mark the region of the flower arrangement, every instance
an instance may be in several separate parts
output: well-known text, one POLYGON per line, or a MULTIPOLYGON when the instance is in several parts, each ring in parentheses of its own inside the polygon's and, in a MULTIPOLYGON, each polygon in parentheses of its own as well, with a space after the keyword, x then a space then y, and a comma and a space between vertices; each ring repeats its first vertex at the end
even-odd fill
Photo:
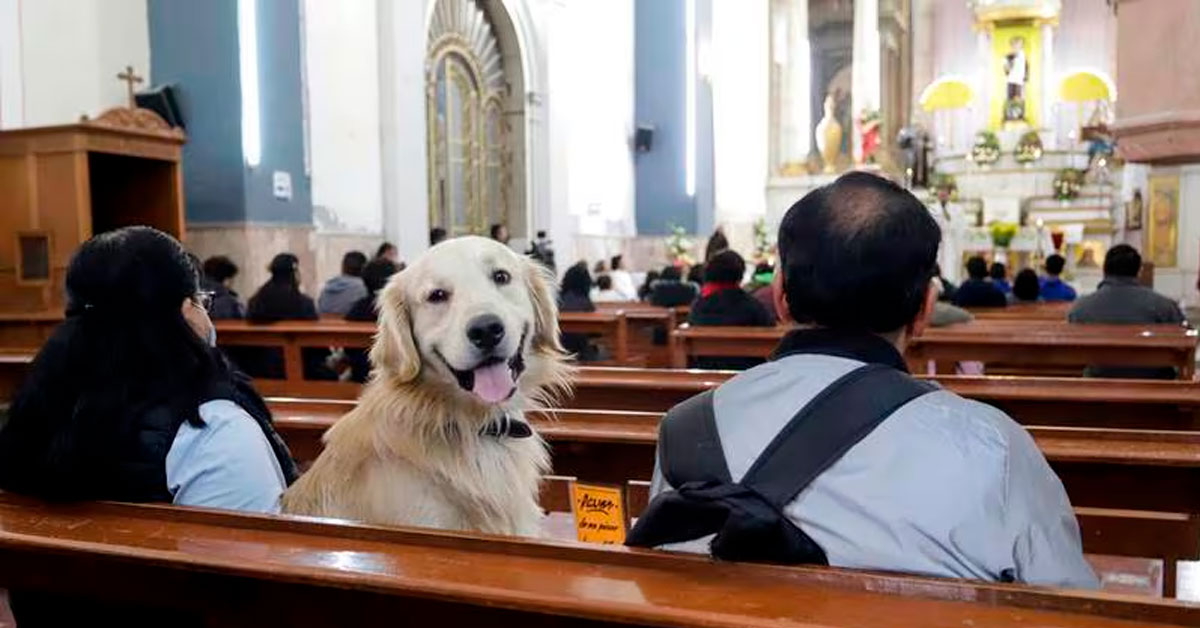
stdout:
POLYGON ((989 130, 983 130, 976 134, 975 141, 970 154, 971 160, 978 164, 983 165, 992 164, 999 160, 1001 153, 1001 149, 999 140, 996 134, 989 130))
POLYGON ((1053 182, 1055 197, 1059 200, 1064 201, 1071 200, 1077 197, 1084 182, 1084 171, 1072 168, 1063 168, 1058 171, 1053 182))
POLYGON ((1026 164, 1038 161, 1042 156, 1044 151, 1042 142, 1038 133, 1032 130, 1024 133, 1019 140, 1014 152, 1014 157, 1017 162, 1022 164, 1026 164))
POLYGON ((760 217, 755 222, 753 226, 754 246, 754 259, 759 262, 765 262, 770 260, 772 250, 774 246, 770 232, 767 227, 765 217, 760 217))
POLYGON ((932 179, 932 187, 939 202, 945 203, 952 200, 956 200, 958 196, 958 190, 956 180, 953 175, 941 173, 936 173, 932 179))
POLYGON ((673 265, 678 266, 690 265, 694 263, 691 253, 694 244, 688 236, 686 229, 681 226, 670 224, 668 226, 670 233, 665 241, 668 255, 673 265))
POLYGON ((989 224, 990 232, 994 246, 999 249, 1006 249, 1017 234, 1019 226, 1015 223, 996 221, 989 224))

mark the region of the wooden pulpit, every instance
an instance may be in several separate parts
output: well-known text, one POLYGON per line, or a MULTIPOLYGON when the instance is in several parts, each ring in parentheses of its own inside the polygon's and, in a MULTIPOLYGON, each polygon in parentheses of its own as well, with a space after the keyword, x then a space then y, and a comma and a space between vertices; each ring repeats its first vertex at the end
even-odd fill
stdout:
POLYGON ((184 234, 184 211, 181 157, 185 134, 149 110, 123 107, 110 110, 100 117, 75 124, 0 132, 0 318, 27 318, 30 313, 60 313, 65 305, 64 283, 67 264, 78 245, 95 234, 130 225, 150 225, 182 239, 184 234))

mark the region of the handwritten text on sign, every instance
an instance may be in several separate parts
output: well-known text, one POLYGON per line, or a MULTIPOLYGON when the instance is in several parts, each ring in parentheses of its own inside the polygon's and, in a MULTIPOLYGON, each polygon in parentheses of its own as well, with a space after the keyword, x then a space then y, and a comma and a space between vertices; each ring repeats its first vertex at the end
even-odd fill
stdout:
POLYGON ((605 486, 574 483, 572 487, 572 494, 574 514, 577 530, 577 537, 579 541, 606 544, 624 544, 626 532, 622 492, 620 488, 605 486))

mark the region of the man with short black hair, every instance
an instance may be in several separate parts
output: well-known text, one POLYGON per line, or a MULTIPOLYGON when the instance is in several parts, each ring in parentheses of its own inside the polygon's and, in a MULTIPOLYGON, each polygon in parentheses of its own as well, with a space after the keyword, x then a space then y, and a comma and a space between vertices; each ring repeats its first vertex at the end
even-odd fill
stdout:
POLYGON ((1065 266, 1065 258, 1058 254, 1052 254, 1045 260, 1045 268, 1047 275, 1041 279, 1039 287, 1039 296, 1044 301, 1074 301, 1077 296, 1075 289, 1060 278, 1065 266))
POLYGON ((366 296, 368 292, 361 278, 362 271, 367 262, 366 255, 358 251, 350 251, 344 255, 340 275, 332 278, 325 284, 319 296, 317 306, 319 313, 324 314, 334 314, 344 316, 358 300, 366 296))
MULTIPOLYGON (((1116 324, 1182 324, 1186 319, 1176 302, 1139 283, 1138 278, 1141 266, 1141 256, 1132 246, 1120 244, 1111 248, 1106 255, 1104 265, 1104 278, 1095 292, 1080 299, 1068 313, 1068 320, 1073 323, 1116 324)), ((1089 376, 1104 377, 1165 379, 1175 379, 1177 374, 1172 367, 1154 368, 1103 366, 1092 366, 1084 373, 1089 376)))
POLYGON ((662 422, 651 503, 630 534, 630 544, 714 553, 717 557, 786 562, 817 562, 836 566, 940 576, 1073 587, 1097 587, 1097 580, 1082 554, 1079 529, 1065 491, 1028 433, 999 410, 908 377, 903 353, 909 339, 922 332, 939 292, 932 281, 941 231, 920 201, 898 185, 866 173, 850 173, 804 197, 789 209, 780 226, 776 307, 782 319, 813 321, 787 334, 767 363, 740 374, 710 393, 677 405, 662 422), (876 418, 860 432, 846 432, 841 425, 859 426, 868 415, 876 418), (703 408, 705 429, 694 432, 698 408, 703 408), (866 411, 827 412, 830 403, 866 411), (775 482, 757 483, 766 468, 775 482), (733 502, 750 508, 721 510, 733 502), (898 389, 917 393, 897 396, 898 389))
POLYGON ((446 240, 448 236, 446 229, 439 227, 433 227, 430 231, 429 239, 430 247, 434 246, 446 240))
POLYGON ((966 265, 969 278, 960 285, 955 293, 953 304, 961 308, 980 307, 1006 307, 1008 298, 989 280, 989 269, 986 261, 982 257, 976 256, 969 259, 966 265))

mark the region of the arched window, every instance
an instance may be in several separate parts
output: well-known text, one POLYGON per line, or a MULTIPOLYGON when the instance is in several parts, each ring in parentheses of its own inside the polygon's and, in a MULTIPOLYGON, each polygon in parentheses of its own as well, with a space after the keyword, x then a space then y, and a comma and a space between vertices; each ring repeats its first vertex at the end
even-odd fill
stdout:
POLYGON ((494 34, 491 20, 476 0, 437 0, 430 31, 427 67, 430 225, 447 229, 451 234, 484 233, 491 223, 508 222, 512 182, 511 134, 504 106, 510 96, 500 45, 494 34))

